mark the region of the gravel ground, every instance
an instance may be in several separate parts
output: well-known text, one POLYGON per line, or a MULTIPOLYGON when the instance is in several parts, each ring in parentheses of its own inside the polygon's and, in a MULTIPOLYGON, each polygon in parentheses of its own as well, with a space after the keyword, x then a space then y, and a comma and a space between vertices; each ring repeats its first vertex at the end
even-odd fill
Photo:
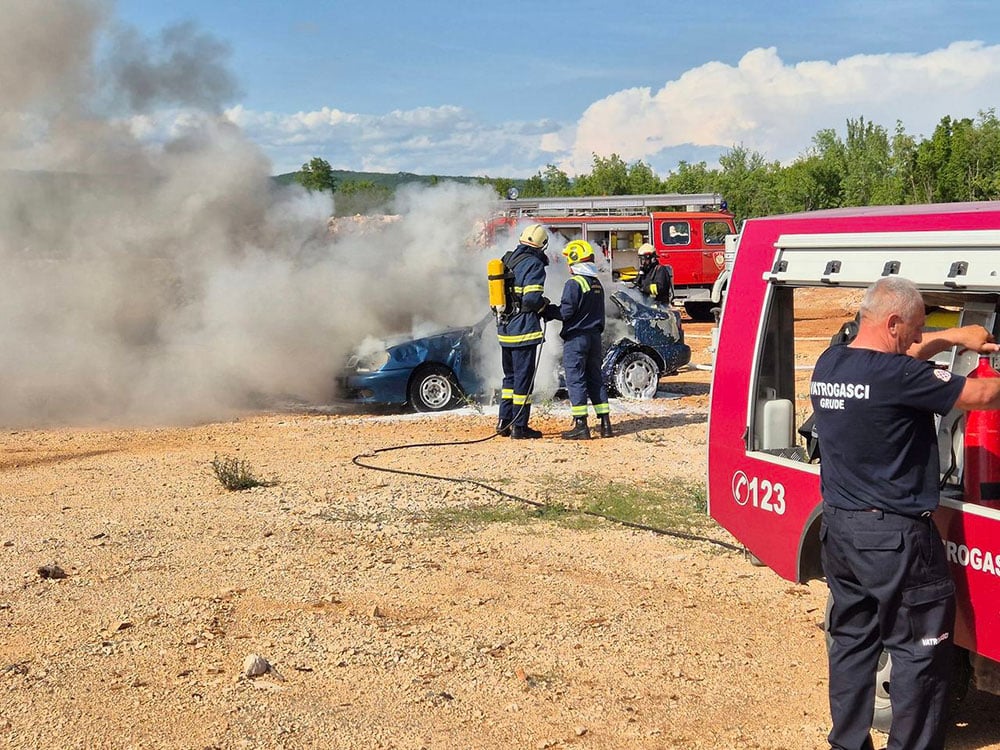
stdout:
MULTIPOLYGON (((0 495, 6 518, 0 537, 0 747, 30 748, 821 748, 828 728, 822 618, 826 593, 822 584, 793 585, 716 543, 734 541, 710 522, 694 530, 703 540, 686 540, 599 521, 579 522, 506 499, 478 486, 374 471, 353 465, 352 457, 390 445, 475 439, 490 434, 491 413, 470 410, 437 416, 271 413, 186 428, 25 430, 0 432, 0 495), (272 484, 241 492, 224 491, 210 465, 219 456, 241 458, 272 484)), ((539 503, 564 503, 563 485, 624 479, 639 485, 671 478, 697 485, 704 483, 708 372, 694 368, 662 382, 665 392, 652 403, 613 403, 618 437, 568 445, 556 435, 570 423, 567 407, 558 403, 534 420, 547 436, 538 442, 504 440, 385 453, 366 459, 383 466, 478 480, 539 503)), ((974 692, 957 718, 949 748, 1000 748, 1000 699, 974 692)), ((693 344, 708 337, 692 326, 693 344)))

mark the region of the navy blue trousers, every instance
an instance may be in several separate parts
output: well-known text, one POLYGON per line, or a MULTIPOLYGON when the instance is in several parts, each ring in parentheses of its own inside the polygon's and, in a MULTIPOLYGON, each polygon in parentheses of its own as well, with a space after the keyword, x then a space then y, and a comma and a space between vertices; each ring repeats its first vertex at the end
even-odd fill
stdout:
POLYGON ((530 415, 530 395, 533 385, 537 345, 522 347, 501 347, 503 375, 501 398, 499 409, 499 419, 521 428, 527 426, 530 415))
POLYGON ((881 650, 887 650, 892 660, 890 687, 893 719, 886 750, 938 750, 944 747, 952 663, 955 611, 954 588, 941 539, 931 518, 913 518, 877 511, 846 511, 825 505, 821 527, 822 561, 833 604, 829 615, 829 690, 832 730, 828 738, 835 750, 871 750, 870 730, 875 698, 875 676, 881 650))
POLYGON ((607 390, 601 375, 602 351, 600 332, 595 331, 571 337, 563 343, 563 363, 566 385, 574 417, 586 417, 588 399, 594 406, 597 415, 609 414, 607 390))

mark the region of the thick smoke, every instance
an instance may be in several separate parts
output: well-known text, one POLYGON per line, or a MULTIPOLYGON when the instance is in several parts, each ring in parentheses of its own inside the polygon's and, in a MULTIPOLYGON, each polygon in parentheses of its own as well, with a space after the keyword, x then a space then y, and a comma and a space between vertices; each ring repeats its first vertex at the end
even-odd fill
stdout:
POLYGON ((366 337, 473 322, 487 313, 484 267, 496 250, 474 251, 465 242, 474 223, 489 211, 492 190, 451 184, 403 193, 397 200, 400 219, 375 232, 329 234, 330 196, 273 188, 268 159, 234 126, 216 115, 237 89, 224 65, 224 47, 187 25, 145 43, 135 31, 111 27, 105 4, 88 0, 6 0, 0 31, 7 44, 0 49, 0 344, 0 426, 102 421, 183 422, 224 417, 247 406, 289 397, 327 404, 346 355, 366 337), (188 123, 165 142, 151 144, 141 139, 143 117, 162 105, 186 109, 188 123))

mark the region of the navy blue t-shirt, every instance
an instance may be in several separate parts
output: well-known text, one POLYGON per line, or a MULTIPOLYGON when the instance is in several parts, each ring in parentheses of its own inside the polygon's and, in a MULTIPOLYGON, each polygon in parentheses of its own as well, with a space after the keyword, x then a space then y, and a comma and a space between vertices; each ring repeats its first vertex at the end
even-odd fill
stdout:
POLYGON ((840 345, 831 347, 821 355, 814 370, 810 390, 820 444, 822 493, 825 503, 843 509, 875 508, 915 517, 938 506, 939 459, 933 414, 948 414, 960 394, 966 379, 909 356, 840 345))

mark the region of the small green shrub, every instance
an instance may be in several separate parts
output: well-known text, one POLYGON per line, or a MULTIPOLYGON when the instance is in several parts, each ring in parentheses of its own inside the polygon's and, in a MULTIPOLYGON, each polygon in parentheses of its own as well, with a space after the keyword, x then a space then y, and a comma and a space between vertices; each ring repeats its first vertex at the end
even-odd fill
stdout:
POLYGON ((216 456, 211 463, 214 474, 221 484, 229 491, 240 491, 257 487, 263 487, 275 485, 277 482, 258 479, 247 462, 234 457, 221 457, 216 456))

